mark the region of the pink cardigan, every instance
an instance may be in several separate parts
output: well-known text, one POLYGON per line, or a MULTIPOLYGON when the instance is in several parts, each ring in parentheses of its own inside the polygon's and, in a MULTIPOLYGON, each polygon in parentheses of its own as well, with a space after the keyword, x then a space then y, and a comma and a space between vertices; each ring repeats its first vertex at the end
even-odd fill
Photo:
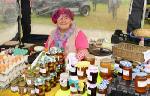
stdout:
MULTIPOLYGON (((88 54, 87 48, 89 48, 89 46, 87 38, 85 34, 81 31, 79 31, 76 37, 75 42, 75 46, 77 53, 77 58, 81 60, 82 59, 83 59, 86 54, 88 54)), ((49 49, 48 48, 48 42, 50 42, 50 47, 54 47, 55 46, 55 42, 51 37, 50 35, 48 38, 48 39, 45 44, 45 48, 49 49)), ((63 46, 66 47, 66 44, 63 46)))

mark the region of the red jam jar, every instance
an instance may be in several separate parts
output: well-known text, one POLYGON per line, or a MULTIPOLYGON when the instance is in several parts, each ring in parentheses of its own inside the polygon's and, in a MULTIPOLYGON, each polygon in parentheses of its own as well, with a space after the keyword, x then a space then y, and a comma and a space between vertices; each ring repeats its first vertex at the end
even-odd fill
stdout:
POLYGON ((134 81, 135 85, 135 91, 140 94, 143 94, 147 92, 147 88, 146 90, 147 86, 147 74, 143 72, 139 72, 136 76, 134 81))

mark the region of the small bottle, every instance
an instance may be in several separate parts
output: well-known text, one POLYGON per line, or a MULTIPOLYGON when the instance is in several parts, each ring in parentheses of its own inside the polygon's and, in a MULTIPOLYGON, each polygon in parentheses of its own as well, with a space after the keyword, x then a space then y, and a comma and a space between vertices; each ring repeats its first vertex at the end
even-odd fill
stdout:
POLYGON ((26 86, 26 85, 25 81, 20 81, 18 85, 19 93, 21 95, 25 95, 27 91, 26 86))
POLYGON ((143 72, 141 72, 136 75, 134 83, 135 83, 135 91, 140 94, 143 94, 147 92, 147 88, 146 90, 147 84, 147 76, 146 78, 147 74, 143 72))
POLYGON ((27 92, 29 96, 35 96, 35 87, 33 86, 31 86, 27 88, 27 92))

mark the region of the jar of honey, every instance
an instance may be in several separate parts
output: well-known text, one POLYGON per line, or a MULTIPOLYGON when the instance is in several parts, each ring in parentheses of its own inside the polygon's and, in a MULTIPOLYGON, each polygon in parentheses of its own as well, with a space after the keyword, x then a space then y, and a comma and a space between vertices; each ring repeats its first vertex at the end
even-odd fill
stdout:
POLYGON ((84 61, 89 61, 91 65, 94 65, 95 63, 95 56, 90 54, 89 54, 85 56, 84 61))
POLYGON ((45 92, 49 92, 51 89, 50 78, 48 76, 45 81, 45 92))
POLYGON ((105 58, 101 60, 100 63, 100 76, 104 79, 110 79, 108 78, 112 77, 112 67, 113 61, 112 60, 108 58, 105 58))
POLYGON ((146 90, 147 84, 147 76, 146 78, 147 74, 143 72, 139 72, 136 76, 134 81, 135 85, 135 91, 140 94, 143 94, 147 92, 147 88, 146 90))
POLYGON ((40 74, 44 77, 48 76, 48 68, 47 64, 40 64, 40 74))
POLYGON ((79 81, 78 86, 79 84, 78 93, 79 94, 84 94, 85 92, 85 85, 86 85, 84 81, 80 80, 79 81))
POLYGON ((28 86, 33 86, 34 84, 35 76, 34 72, 32 72, 28 70, 28 71, 26 75, 26 81, 28 86))
POLYGON ((123 67, 123 79, 126 80, 132 80, 132 63, 128 61, 120 61, 120 63, 123 67))
POLYGON ((35 85, 35 92, 37 96, 45 96, 44 85, 41 83, 39 83, 35 85))

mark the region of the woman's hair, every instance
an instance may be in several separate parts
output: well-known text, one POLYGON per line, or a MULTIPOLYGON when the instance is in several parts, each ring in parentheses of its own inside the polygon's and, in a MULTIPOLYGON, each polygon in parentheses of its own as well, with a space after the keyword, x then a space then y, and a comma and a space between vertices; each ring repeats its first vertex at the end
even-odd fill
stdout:
POLYGON ((74 20, 74 14, 70 9, 63 7, 58 8, 57 11, 56 9, 52 15, 52 19, 53 23, 57 24, 55 23, 57 23, 57 19, 63 14, 64 14, 70 18, 72 20, 74 20))

